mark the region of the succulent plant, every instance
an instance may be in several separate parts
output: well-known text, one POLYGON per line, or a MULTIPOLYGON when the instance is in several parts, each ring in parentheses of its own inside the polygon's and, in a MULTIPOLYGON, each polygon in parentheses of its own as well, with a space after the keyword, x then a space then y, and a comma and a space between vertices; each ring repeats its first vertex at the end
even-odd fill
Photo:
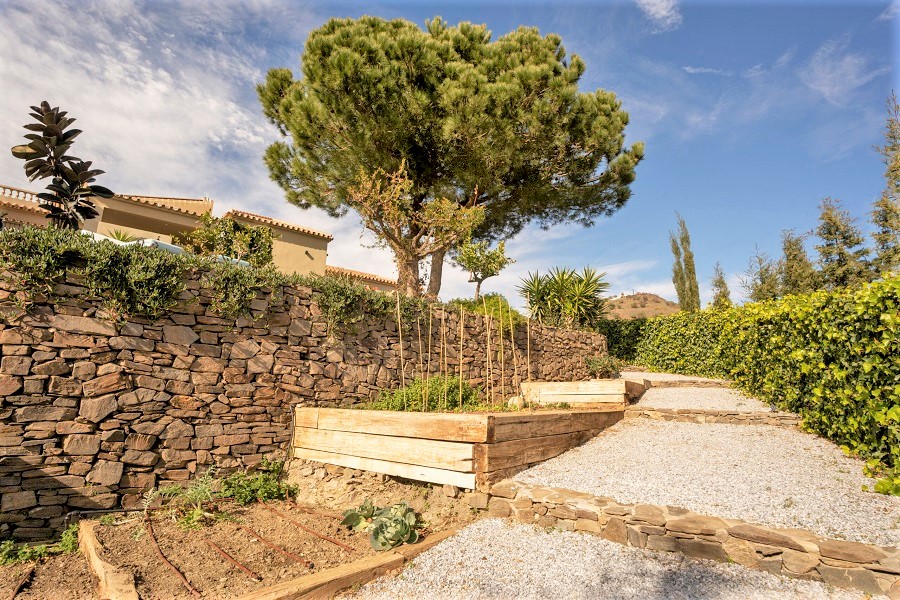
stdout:
POLYGON ((350 509, 345 512, 342 524, 356 531, 368 531, 370 535, 370 543, 375 550, 383 551, 405 543, 415 543, 419 538, 417 530, 419 523, 418 514, 404 502, 377 509, 369 498, 357 509, 350 509))
POLYGON ((341 524, 345 526, 349 527, 355 531, 363 531, 367 530, 375 513, 376 509, 371 499, 367 499, 359 508, 346 510, 341 524))

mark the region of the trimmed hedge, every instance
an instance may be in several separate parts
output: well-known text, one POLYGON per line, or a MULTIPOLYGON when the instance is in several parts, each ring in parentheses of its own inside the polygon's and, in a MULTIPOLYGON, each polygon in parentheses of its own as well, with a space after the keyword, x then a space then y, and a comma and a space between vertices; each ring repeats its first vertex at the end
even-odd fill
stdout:
POLYGON ((606 336, 609 354, 625 362, 633 362, 637 355, 637 346, 642 337, 644 327, 648 319, 643 318, 625 320, 615 319, 601 319, 596 326, 596 331, 606 336))
POLYGON ((858 288, 796 296, 721 310, 708 310, 649 319, 637 349, 637 361, 654 370, 732 379, 736 386, 782 409, 800 413, 806 428, 833 440, 849 452, 867 459, 870 474, 886 475, 876 486, 877 491, 900 494, 900 278, 891 278, 858 288))

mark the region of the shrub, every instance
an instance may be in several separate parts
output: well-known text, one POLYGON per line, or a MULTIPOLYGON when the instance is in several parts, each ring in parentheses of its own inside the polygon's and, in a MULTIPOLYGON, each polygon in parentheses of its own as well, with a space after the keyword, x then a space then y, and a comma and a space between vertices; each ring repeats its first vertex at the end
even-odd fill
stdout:
POLYGON ((228 498, 232 498, 241 504, 246 505, 257 501, 282 500, 296 494, 296 487, 286 483, 281 479, 284 462, 271 462, 265 459, 259 465, 255 473, 237 472, 230 475, 222 483, 221 496, 228 498))
POLYGON ((900 278, 894 277, 858 288, 818 292, 722 310, 706 310, 696 313, 683 313, 649 320, 638 348, 638 360, 652 369, 704 376, 732 378, 736 386, 781 408, 801 414, 806 428, 835 441, 847 451, 867 459, 869 473, 885 476, 875 487, 882 492, 900 491, 900 312, 900 278))
POLYGON ((622 367, 624 366, 622 362, 609 354, 605 354, 585 358, 585 362, 589 372, 593 378, 610 379, 614 379, 620 377, 622 367))
POLYGON ((406 411, 436 411, 440 410, 462 412, 486 409, 480 399, 480 389, 472 387, 466 380, 461 382, 458 376, 433 376, 426 381, 418 378, 406 386, 395 390, 383 390, 375 402, 361 407, 366 409, 379 410, 406 411), (460 387, 462 392, 460 402, 460 387))
POLYGON ((343 520, 341 524, 357 531, 369 531, 371 547, 379 551, 384 551, 405 543, 413 544, 419 540, 418 529, 422 526, 417 513, 404 502, 381 508, 374 507, 371 499, 367 499, 358 509, 352 509, 345 511, 343 520))
POLYGON ((220 255, 237 260, 244 260, 257 267, 264 267, 272 264, 273 241, 277 237, 271 228, 264 226, 249 226, 230 217, 217 218, 208 213, 200 216, 200 226, 192 231, 177 237, 176 243, 198 256, 212 257, 220 255))
POLYGON ((596 330, 607 338, 608 352, 613 356, 627 362, 633 362, 637 354, 637 347, 647 321, 646 317, 627 320, 615 319, 600 319, 596 326, 596 330))

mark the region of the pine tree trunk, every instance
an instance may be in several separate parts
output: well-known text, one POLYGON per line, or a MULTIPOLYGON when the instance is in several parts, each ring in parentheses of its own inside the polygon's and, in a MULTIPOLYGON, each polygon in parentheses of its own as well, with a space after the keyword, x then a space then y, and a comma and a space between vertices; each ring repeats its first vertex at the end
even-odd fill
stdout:
POLYGON ((476 283, 475 293, 474 300, 478 301, 477 300, 480 298, 480 290, 482 282, 483 281, 477 280, 476 283))
POLYGON ((442 273, 444 260, 447 250, 443 250, 435 251, 431 256, 432 258, 428 286, 426 294, 432 298, 437 298, 441 287, 442 279, 442 273))
POLYGON ((418 296, 420 292, 419 283, 419 262, 417 258, 403 257, 397 256, 396 261, 398 268, 398 286, 400 292, 409 297, 413 297, 418 296))

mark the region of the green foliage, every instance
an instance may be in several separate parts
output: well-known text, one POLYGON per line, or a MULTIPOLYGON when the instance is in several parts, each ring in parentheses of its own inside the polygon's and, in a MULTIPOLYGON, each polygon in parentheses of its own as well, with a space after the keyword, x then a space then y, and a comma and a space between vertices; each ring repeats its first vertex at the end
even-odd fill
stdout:
POLYGON ((23 289, 38 292, 47 293, 51 291, 54 284, 63 280, 67 270, 85 262, 84 256, 89 253, 92 247, 92 242, 88 237, 65 229, 55 228, 38 228, 26 227, 0 230, 0 264, 15 277, 14 283, 23 289))
POLYGON ((715 266, 711 284, 713 291, 713 296, 712 307, 720 309, 730 307, 732 303, 730 296, 730 292, 721 263, 717 262, 715 266))
POLYGON ((457 247, 453 259, 455 263, 466 271, 470 273, 470 282, 476 283, 476 287, 474 299, 478 300, 480 296, 481 286, 484 280, 497 275, 510 264, 516 261, 505 255, 505 241, 500 241, 496 249, 491 250, 487 241, 475 242, 468 240, 457 247))
POLYGON ((126 243, 136 241, 139 239, 128 232, 120 229, 115 229, 105 234, 109 237, 115 240, 126 243))
POLYGON ((757 247, 755 253, 749 261, 747 270, 741 280, 741 284, 750 300, 756 302, 775 299, 779 296, 779 275, 777 263, 767 254, 757 247))
POLYGON ((779 296, 810 293, 819 287, 819 277, 804 248, 805 235, 798 235, 789 230, 782 231, 782 241, 783 255, 778 264, 779 296))
POLYGON ((819 223, 815 231, 820 243, 816 247, 819 254, 819 264, 822 279, 826 289, 833 290, 839 288, 858 285, 871 279, 867 263, 868 249, 863 247, 864 237, 848 211, 842 209, 839 200, 825 197, 820 204, 819 223))
POLYGON ((442 411, 461 412, 487 410, 481 399, 481 390, 472 386, 457 376, 444 376, 436 375, 425 380, 418 378, 404 387, 393 390, 382 390, 376 401, 358 407, 363 409, 376 410, 407 411, 442 411))
POLYGON ((496 330, 495 335, 499 336, 501 328, 505 339, 510 335, 510 320, 512 320, 513 328, 527 323, 527 318, 515 309, 511 307, 508 301, 502 294, 496 293, 483 294, 479 299, 466 299, 462 298, 450 300, 448 305, 459 307, 468 312, 489 316, 493 325, 492 330, 496 330))
POLYGON ((66 116, 68 112, 53 108, 45 101, 38 106, 31 106, 31 115, 36 121, 23 127, 31 133, 24 135, 30 143, 11 148, 13 156, 26 161, 24 167, 26 175, 31 182, 37 179, 51 178, 51 182, 47 187, 47 192, 36 194, 42 202, 40 206, 48 211, 47 217, 54 226, 78 231, 86 219, 94 218, 99 215, 90 197, 110 198, 114 193, 100 185, 92 185, 96 176, 105 172, 98 169, 91 169, 92 163, 68 154, 77 136, 82 132, 77 129, 67 129, 76 119, 66 116))
POLYGON ((593 378, 608 379, 620 378, 621 370, 625 365, 622 361, 609 354, 604 354, 584 358, 589 372, 593 378))
POLYGON ((651 369, 702 376, 730 378, 740 388, 783 409, 801 414, 806 428, 832 440, 849 451, 870 461, 869 473, 885 477, 889 481, 879 484, 881 490, 893 490, 900 476, 900 319, 900 278, 894 277, 856 288, 822 291, 734 308, 650 319, 638 348, 638 360, 651 369))
POLYGON ((264 267, 272 264, 272 254, 273 242, 276 236, 270 227, 262 226, 251 226, 240 222, 230 217, 215 218, 209 212, 200 217, 200 226, 193 230, 177 237, 177 243, 197 256, 211 257, 222 256, 245 261, 256 267, 264 267))
POLYGON ((290 69, 272 69, 257 89, 264 113, 286 139, 269 146, 264 157, 272 178, 285 190, 288 201, 303 208, 320 207, 336 217, 353 208, 349 190, 357 183, 359 171, 394 173, 405 163, 414 211, 425 210, 433 199, 445 198, 463 207, 477 197, 477 206, 484 207, 485 219, 475 234, 477 239, 499 239, 513 235, 532 222, 548 225, 574 221, 586 225, 621 208, 629 198, 636 166, 643 156, 643 144, 624 146, 628 118, 615 94, 605 91, 578 92, 578 84, 586 66, 578 56, 567 56, 558 35, 541 36, 537 29, 522 27, 494 40, 485 26, 464 22, 452 27, 438 17, 428 23, 425 31, 409 21, 366 16, 356 19, 332 19, 309 35, 301 59, 303 76, 295 81, 290 69))
POLYGON ((200 283, 213 290, 212 305, 213 310, 222 316, 233 317, 245 312, 251 301, 255 299, 259 290, 278 290, 285 281, 284 277, 271 265, 259 268, 250 268, 225 262, 207 262, 200 283))
POLYGON ((18 546, 11 540, 6 540, 0 543, 0 566, 33 561, 40 559, 48 555, 50 551, 48 547, 43 544, 35 546, 31 546, 24 544, 18 546))
POLYGON ((222 481, 221 497, 231 498, 244 505, 259 501, 281 500, 286 499, 296 494, 296 486, 285 483, 282 479, 284 462, 271 462, 265 459, 258 466, 255 473, 237 472, 230 475, 222 481))
POLYGON ((886 186, 881 196, 875 202, 871 214, 872 222, 876 229, 872 234, 875 256, 872 263, 876 273, 900 273, 900 106, 893 92, 887 102, 888 117, 885 129, 885 145, 877 148, 886 166, 885 176, 886 186))
POLYGON ((417 530, 420 526, 419 518, 415 511, 404 502, 381 508, 375 507, 371 499, 367 499, 357 510, 350 509, 345 512, 342 524, 356 531, 368 531, 370 535, 370 542, 374 550, 385 551, 405 543, 411 544, 417 542, 419 537, 417 530))
POLYGON ((700 298, 694 258, 691 248, 690 235, 685 221, 682 216, 676 213, 678 224, 678 233, 669 232, 672 253, 674 258, 673 267, 673 283, 676 289, 681 310, 691 312, 700 310, 700 298))
POLYGON ((612 319, 602 319, 597 322, 596 330, 607 338, 607 346, 609 354, 626 362, 632 362, 636 359, 637 345, 641 338, 644 327, 647 321, 646 317, 628 320, 612 319))
POLYGON ((79 527, 78 523, 72 523, 64 530, 57 545, 58 550, 63 553, 75 553, 79 551, 78 535, 79 527))
POLYGON ((160 489, 159 494, 164 497, 170 499, 169 506, 175 513, 178 525, 184 529, 197 529, 203 526, 214 514, 206 510, 205 505, 216 497, 215 486, 216 482, 213 469, 209 469, 204 473, 192 479, 186 488, 178 484, 173 484, 160 489))
POLYGON ((546 276, 536 272, 523 279, 518 288, 521 295, 527 302, 532 318, 543 324, 572 328, 593 328, 602 317, 605 309, 605 302, 601 295, 609 288, 609 284, 603 280, 604 274, 586 266, 580 274, 571 268, 552 268, 546 276))

